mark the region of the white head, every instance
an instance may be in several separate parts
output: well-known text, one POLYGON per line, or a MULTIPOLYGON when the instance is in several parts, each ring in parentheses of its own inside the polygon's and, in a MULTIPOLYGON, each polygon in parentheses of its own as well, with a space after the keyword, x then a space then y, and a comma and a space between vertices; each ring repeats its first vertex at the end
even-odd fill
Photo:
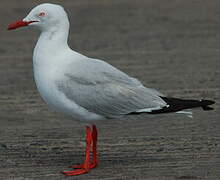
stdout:
POLYGON ((8 26, 8 30, 10 30, 25 26, 34 26, 38 27, 41 31, 49 31, 52 29, 56 29, 58 30, 60 28, 65 29, 69 29, 69 23, 67 15, 65 11, 62 6, 54 4, 46 3, 42 3, 44 4, 41 4, 32 9, 30 13, 22 20, 17 21, 12 23, 8 26))

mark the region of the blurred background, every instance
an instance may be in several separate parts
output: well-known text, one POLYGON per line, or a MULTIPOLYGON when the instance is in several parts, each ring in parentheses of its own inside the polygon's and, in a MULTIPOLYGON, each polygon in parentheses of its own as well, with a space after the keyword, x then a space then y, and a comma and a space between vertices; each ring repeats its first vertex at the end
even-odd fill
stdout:
POLYGON ((47 1, 15 0, 1 0, 0 5, 0 134, 0 179, 65 179, 59 172, 70 165, 82 162, 84 157, 84 123, 75 121, 70 117, 54 112, 44 103, 36 89, 33 78, 32 65, 32 55, 34 47, 39 35, 39 31, 31 27, 8 32, 7 25, 13 21, 24 18, 32 8, 41 3, 46 2, 57 3, 63 6, 68 13, 71 26, 69 44, 74 50, 91 57, 102 59, 142 81, 144 85, 157 89, 166 95, 184 98, 192 98, 199 99, 203 98, 215 100, 214 111, 205 112, 193 109, 194 119, 181 115, 175 114, 152 116, 147 115, 135 116, 97 123, 100 133, 100 166, 88 174, 73 179, 140 179, 166 180, 179 179, 220 179, 220 103, 220 60, 220 1, 216 0, 209 1, 197 0, 102 0, 47 1))

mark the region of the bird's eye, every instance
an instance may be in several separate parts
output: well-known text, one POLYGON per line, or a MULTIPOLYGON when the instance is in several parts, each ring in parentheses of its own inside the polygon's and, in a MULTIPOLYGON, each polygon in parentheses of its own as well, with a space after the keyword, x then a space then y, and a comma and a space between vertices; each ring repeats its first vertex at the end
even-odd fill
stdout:
POLYGON ((42 12, 38 14, 39 17, 43 17, 47 14, 44 12, 42 12))

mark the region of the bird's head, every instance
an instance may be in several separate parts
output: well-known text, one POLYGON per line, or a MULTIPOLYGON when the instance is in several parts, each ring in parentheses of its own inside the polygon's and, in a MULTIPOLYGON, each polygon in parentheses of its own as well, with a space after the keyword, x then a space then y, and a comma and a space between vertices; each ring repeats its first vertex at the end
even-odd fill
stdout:
POLYGON ((44 31, 54 27, 64 26, 67 24, 68 26, 68 18, 66 13, 62 6, 54 4, 46 3, 42 4, 41 4, 32 9, 30 12, 24 19, 16 21, 8 25, 8 30, 11 30, 16 29, 20 27, 27 26, 34 26, 38 27, 41 31, 44 31))

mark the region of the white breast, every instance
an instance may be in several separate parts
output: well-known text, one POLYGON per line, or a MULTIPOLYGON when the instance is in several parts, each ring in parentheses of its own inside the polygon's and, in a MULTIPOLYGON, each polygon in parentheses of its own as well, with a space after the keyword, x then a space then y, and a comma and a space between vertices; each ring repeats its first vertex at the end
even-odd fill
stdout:
POLYGON ((41 61, 35 57, 33 61, 34 63, 34 76, 37 88, 45 102, 54 109, 60 112, 70 115, 76 119, 79 120, 96 120, 103 119, 103 117, 94 113, 88 111, 82 107, 78 105, 72 100, 68 99, 60 90, 59 91, 56 85, 56 81, 62 79, 62 78, 64 74, 63 70, 66 68, 60 68, 60 66, 56 63, 55 62, 50 64, 44 62, 47 62, 45 61, 41 61))

